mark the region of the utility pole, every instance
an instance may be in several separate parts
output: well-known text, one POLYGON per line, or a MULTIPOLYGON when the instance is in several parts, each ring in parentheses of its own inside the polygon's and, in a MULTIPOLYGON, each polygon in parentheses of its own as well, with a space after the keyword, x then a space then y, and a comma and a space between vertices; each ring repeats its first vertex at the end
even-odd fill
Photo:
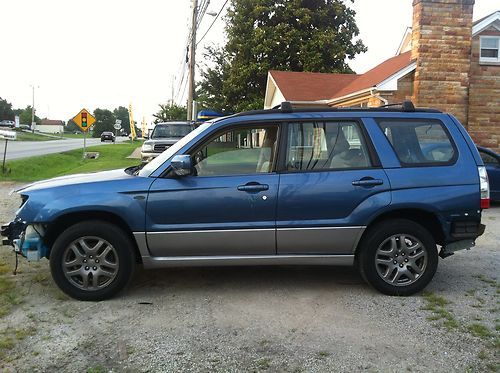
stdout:
POLYGON ((195 85, 195 64, 196 42, 197 20, 198 4, 198 0, 192 0, 193 2, 192 27, 191 28, 190 52, 189 65, 189 73, 187 111, 187 120, 189 121, 193 119, 193 101, 195 85))
POLYGON ((32 89, 32 120, 31 125, 32 133, 34 133, 35 129, 35 85, 31 85, 32 89))

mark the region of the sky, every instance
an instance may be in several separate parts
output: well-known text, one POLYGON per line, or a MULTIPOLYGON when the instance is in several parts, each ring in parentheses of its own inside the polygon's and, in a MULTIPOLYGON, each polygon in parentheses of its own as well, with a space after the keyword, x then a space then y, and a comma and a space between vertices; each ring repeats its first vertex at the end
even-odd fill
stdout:
MULTIPOLYGON (((185 84, 179 84, 186 66, 185 60, 191 10, 191 0, 21 0, 0 0, 1 29, 0 40, 2 51, 0 59, 0 96, 13 104, 15 108, 32 105, 32 86, 35 86, 35 106, 38 117, 66 120, 78 113, 84 107, 92 111, 97 107, 111 109, 132 104, 134 119, 140 123, 143 117, 149 122, 161 103, 165 103, 173 97, 179 103, 186 103, 185 84)), ((356 11, 356 21, 360 31, 360 37, 369 49, 348 63, 358 73, 363 73, 395 54, 407 26, 411 26, 412 0, 356 0, 352 6, 356 11)), ((222 15, 217 20, 197 49, 197 61, 202 62, 204 49, 207 45, 224 43, 222 15)), ((478 19, 499 9, 497 0, 476 0, 473 19, 478 19)), ((202 36, 215 18, 206 13, 198 29, 198 38, 202 36)), ((208 12, 220 12, 226 0, 210 0, 208 12)))

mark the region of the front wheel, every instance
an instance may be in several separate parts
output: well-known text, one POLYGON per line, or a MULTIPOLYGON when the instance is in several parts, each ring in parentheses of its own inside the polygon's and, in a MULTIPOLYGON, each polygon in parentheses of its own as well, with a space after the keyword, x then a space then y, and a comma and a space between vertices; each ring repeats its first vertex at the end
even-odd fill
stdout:
POLYGON ((385 294, 392 295, 411 295, 424 289, 433 277, 437 269, 438 259, 438 253, 434 237, 423 227, 413 221, 402 219, 384 221, 369 229, 358 248, 358 266, 363 278, 376 289, 385 294))
POLYGON ((61 290, 75 299, 90 301, 97 301, 111 298, 126 286, 132 277, 135 265, 134 249, 130 239, 123 230, 115 225, 106 222, 94 220, 95 221, 84 221, 68 228, 56 239, 50 254, 50 266, 53 279, 61 290))

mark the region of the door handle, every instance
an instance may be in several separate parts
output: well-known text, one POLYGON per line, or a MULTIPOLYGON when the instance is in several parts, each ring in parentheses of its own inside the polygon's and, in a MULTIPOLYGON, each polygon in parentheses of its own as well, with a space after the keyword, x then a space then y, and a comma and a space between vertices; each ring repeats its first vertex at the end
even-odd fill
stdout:
POLYGON ((269 189, 269 185, 265 184, 253 183, 246 183, 248 184, 238 186, 237 189, 240 191, 250 192, 254 192, 265 191, 269 189))
POLYGON ((360 186, 367 187, 381 185, 383 184, 383 180, 379 179, 367 178, 361 178, 363 179, 353 181, 352 184, 354 186, 360 186))

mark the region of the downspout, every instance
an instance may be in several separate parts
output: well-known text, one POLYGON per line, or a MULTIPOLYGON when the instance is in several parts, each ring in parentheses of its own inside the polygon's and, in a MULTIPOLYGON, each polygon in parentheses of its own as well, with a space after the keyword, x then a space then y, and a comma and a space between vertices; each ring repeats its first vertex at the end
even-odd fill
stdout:
POLYGON ((374 92, 376 88, 371 88, 370 91, 370 96, 378 99, 384 103, 384 105, 388 105, 389 104, 388 100, 384 98, 378 94, 374 94, 374 92))

